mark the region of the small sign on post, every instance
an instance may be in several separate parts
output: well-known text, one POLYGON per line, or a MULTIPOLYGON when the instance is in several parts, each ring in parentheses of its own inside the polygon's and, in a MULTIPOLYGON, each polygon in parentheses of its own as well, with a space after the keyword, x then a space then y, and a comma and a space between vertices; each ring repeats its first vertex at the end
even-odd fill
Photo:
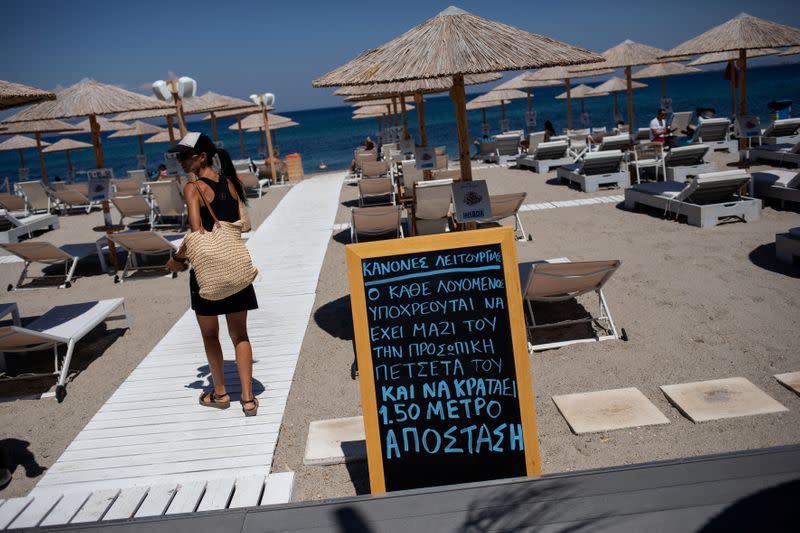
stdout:
POLYGON ((500 127, 501 133, 504 133, 509 131, 510 129, 509 124, 509 119, 501 119, 500 123, 500 127))
POLYGON ((455 220, 460 223, 485 220, 491 217, 491 210, 490 199, 486 182, 483 179, 469 182, 454 182, 452 185, 452 192, 455 220))
POLYGON ((537 115, 536 111, 526 112, 526 123, 528 127, 529 132, 534 130, 537 124, 537 115))
POLYGON ((141 154, 137 155, 137 165, 139 169, 146 169, 147 167, 147 156, 144 154, 141 154))
POLYGON ((402 139, 399 144, 401 152, 405 155, 414 154, 415 144, 414 139, 410 138, 408 139, 402 139))
POLYGON ((590 117, 588 112, 582 112, 580 116, 580 122, 582 127, 585 128, 589 128, 590 126, 590 117))
POLYGON ((489 125, 486 123, 482 123, 481 128, 482 136, 485 137, 489 137, 490 131, 489 125))
POLYGON ((169 152, 164 153, 165 160, 165 164, 167 168, 167 173, 170 175, 175 175, 179 174, 182 170, 177 158, 177 153, 169 152))
POLYGON ((740 115, 736 117, 734 128, 737 137, 744 138, 756 138, 761 137, 762 133, 759 117, 754 115, 740 115))
POLYGON ((535 411, 513 228, 504 227, 351 245, 346 247, 350 291, 371 488, 373 493, 524 476, 537 476, 541 472, 535 411))
POLYGON ((671 114, 673 113, 672 102, 672 98, 666 97, 660 99, 660 108, 664 110, 666 114, 671 114))
POLYGON ((92 202, 108 201, 110 197, 110 181, 114 177, 112 168, 103 168, 99 169, 87 170, 88 182, 88 199, 92 202))
POLYGON ((436 155, 434 147, 416 147, 415 152, 415 165, 417 170, 431 170, 436 168, 436 155))
POLYGON ((23 168, 19 168, 18 174, 19 178, 19 181, 27 181, 29 178, 29 169, 25 167, 21 167, 23 168))

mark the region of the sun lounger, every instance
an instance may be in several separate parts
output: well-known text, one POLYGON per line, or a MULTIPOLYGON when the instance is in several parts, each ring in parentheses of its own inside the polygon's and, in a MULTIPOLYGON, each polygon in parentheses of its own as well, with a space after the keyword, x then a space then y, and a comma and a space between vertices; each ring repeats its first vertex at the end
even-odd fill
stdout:
POLYGON ((713 172, 717 171, 717 164, 714 162, 707 162, 703 159, 709 150, 709 146, 698 144, 672 148, 666 155, 664 159, 664 163, 666 168, 666 179, 669 181, 684 182, 687 178, 696 176, 703 173, 713 172))
POLYGON ((449 179, 453 180, 455 183, 461 180, 461 169, 439 169, 432 171, 432 176, 434 180, 449 179))
POLYGON ((495 156, 497 148, 497 143, 494 141, 481 141, 478 146, 478 154, 476 158, 486 163, 490 157, 491 158, 495 156))
POLYGON ((577 163, 562 166, 557 169, 557 175, 559 179, 577 183, 583 192, 596 192, 600 186, 612 185, 616 187, 626 188, 630 186, 630 176, 628 172, 620 169, 624 154, 619 150, 611 150, 586 153, 583 158, 577 163))
POLYGON ((400 199, 402 204, 411 204, 413 201, 413 189, 415 183, 424 179, 424 171, 416 168, 416 162, 413 160, 406 160, 401 162, 402 176, 402 187, 400 187, 400 199))
POLYGON ((516 162, 519 167, 532 168, 538 173, 544 173, 549 172, 551 168, 571 164, 573 160, 569 153, 569 142, 565 140, 560 141, 538 142, 533 148, 529 148, 526 154, 522 154, 517 158, 516 162))
POLYGON ((48 229, 59 229, 59 221, 58 216, 45 213, 29 215, 23 218, 19 218, 14 214, 4 209, 0 209, 0 242, 5 243, 15 243, 19 241, 19 237, 25 235, 30 238, 33 232, 48 229))
POLYGON ((257 194, 258 198, 262 197, 264 188, 268 187, 269 179, 265 178, 259 179, 257 175, 248 171, 236 172, 244 188, 245 192, 251 191, 257 194))
POLYGON ((246 158, 244 159, 232 160, 233 165, 237 175, 241 176, 242 173, 252 173, 253 171, 252 162, 250 158, 246 158))
POLYGON ((139 194, 134 194, 127 196, 116 196, 112 197, 111 201, 120 214, 120 218, 118 224, 123 225, 125 218, 143 217, 148 221, 148 226, 152 228, 153 220, 151 206, 143 196, 139 194))
POLYGON ((785 165, 800 166, 800 140, 794 144, 765 144, 751 150, 750 155, 751 162, 758 163, 765 163, 781 165, 785 165))
POLYGON ((127 171, 128 178, 124 179, 112 179, 111 183, 114 191, 118 194, 127 195, 140 193, 148 179, 147 171, 142 169, 127 171))
POLYGON ((447 232, 449 225, 452 196, 452 180, 446 179, 417 182, 414 186, 414 200, 412 205, 411 218, 412 235, 425 235, 447 232))
POLYGON ((727 151, 733 154, 738 154, 738 140, 732 140, 730 137, 730 131, 731 121, 726 118, 718 118, 704 119, 700 118, 692 140, 692 144, 696 144, 701 143, 709 146, 712 151, 727 151))
POLYGON ((373 150, 369 151, 356 151, 355 156, 355 170, 357 175, 360 176, 361 175, 362 165, 365 161, 377 161, 377 152, 373 150))
POLYGON ((449 163, 448 157, 445 155, 436 155, 436 161, 435 165, 436 170, 444 170, 448 169, 449 163))
POLYGON ((623 338, 618 333, 603 293, 604 286, 622 263, 618 260, 606 260, 604 261, 568 262, 543 262, 521 263, 519 266, 522 296, 527 305, 529 325, 527 325, 531 340, 529 347, 530 351, 554 348, 580 343, 605 341, 623 338), (592 316, 542 324, 535 319, 533 307, 533 303, 551 303, 571 300, 588 293, 597 293, 600 311, 597 317, 592 316), (591 337, 544 343, 534 344, 533 337, 537 330, 548 328, 567 326, 580 323, 594 324, 603 330, 603 335, 595 334, 591 337))
POLYGON ((625 209, 634 210, 638 204, 664 210, 664 214, 685 215, 689 224, 704 228, 716 226, 720 221, 735 217, 749 222, 760 219, 761 200, 740 196, 739 191, 750 179, 750 175, 743 169, 702 174, 684 183, 672 182, 642 183, 625 191, 625 209))
POLYGON ((43 375, 59 375, 55 392, 58 402, 62 402, 66 396, 66 383, 75 344, 102 322, 110 319, 123 318, 128 319, 124 298, 112 299, 64 305, 54 307, 46 313, 30 322, 25 327, 11 326, 0 327, 0 352, 9 353, 37 351, 53 347, 55 358, 55 369, 52 374, 48 373, 43 375), (63 344, 67 344, 67 351, 60 366, 57 348, 63 344), (112 317, 111 315, 118 307, 122 307, 123 315, 112 317))
POLYGON ((387 176, 389 173, 389 166, 387 161, 383 160, 379 161, 363 161, 361 164, 361 170, 362 178, 375 178, 387 176))
POLYGON ((631 140, 629 134, 621 134, 619 135, 610 135, 604 136, 600 142, 592 151, 599 151, 597 152, 618 150, 623 152, 627 150, 631 147, 631 140))
POLYGON ((666 174, 663 149, 663 144, 656 142, 642 142, 633 147, 634 159, 629 165, 633 167, 635 175, 636 183, 641 183, 641 173, 642 169, 653 168, 655 175, 655 180, 658 181, 659 171, 664 177, 666 174))
POLYGON ((687 130, 690 123, 693 112, 689 111, 687 112, 676 112, 672 114, 669 125, 673 138, 682 138, 687 137, 687 130))
POLYGON ((364 237, 368 237, 385 236, 394 232, 394 238, 400 238, 404 237, 401 221, 402 206, 371 206, 371 207, 353 208, 351 211, 351 242, 359 242, 359 236, 364 237))
POLYGON ((25 211, 26 205, 25 199, 22 195, 4 193, 0 193, 0 208, 13 212, 16 211, 25 211))
POLYGON ((515 193, 495 195, 490 195, 490 203, 491 217, 479 222, 478 227, 492 224, 496 225, 502 220, 510 217, 514 217, 515 227, 514 225, 515 237, 520 241, 533 240, 531 235, 527 234, 519 216, 518 212, 526 197, 527 193, 526 192, 515 193))
POLYGON ((166 222, 166 218, 179 218, 181 230, 185 227, 186 213, 186 207, 179 184, 176 180, 163 180, 152 182, 148 184, 153 200, 153 209, 154 213, 152 227, 162 227, 174 225, 166 222))
POLYGON ((70 288, 78 258, 47 242, 41 241, 28 241, 19 243, 5 243, 0 245, 5 250, 23 260, 24 266, 16 285, 8 285, 7 290, 21 289, 25 279, 49 279, 53 278, 62 279, 63 283, 57 288, 70 288), (27 276, 28 270, 32 263, 40 263, 48 265, 64 264, 64 275, 53 275, 27 276))
POLYGON ((484 157, 484 161, 501 164, 505 164, 515 160, 519 154, 519 149, 520 135, 516 133, 510 134, 502 134, 495 136, 495 152, 484 157))
POLYGON ((796 264, 800 263, 800 227, 791 229, 788 233, 776 234, 776 258, 783 263, 792 264, 796 264))
POLYGON ((35 180, 36 181, 18 182, 16 185, 17 190, 22 194, 25 199, 27 211, 31 213, 44 212, 49 213, 51 208, 51 202, 49 193, 41 181, 35 180))
MULTIPOLYGON (((114 279, 115 283, 121 282, 129 277, 128 272, 132 270, 164 270, 167 260, 171 253, 178 250, 178 246, 167 240, 159 234, 152 231, 136 231, 124 233, 117 233, 109 236, 109 241, 127 250, 127 259, 121 276, 117 275, 114 279), (158 256, 165 256, 163 264, 146 266, 140 265, 138 256, 158 256)), ((172 277, 176 278, 176 273, 172 273, 172 277)))
POLYGON ((395 190, 390 177, 378 177, 372 178, 364 177, 358 181, 359 197, 359 206, 363 208, 365 199, 379 197, 388 197, 388 203, 395 205, 395 190))
POLYGON ((771 123, 769 127, 765 129, 762 135, 762 144, 781 144, 785 143, 794 144, 800 142, 800 118, 779 119, 771 123))
POLYGON ((445 155, 446 151, 446 145, 444 146, 438 146, 434 148, 434 151, 435 155, 439 156, 441 155, 445 155))
POLYGON ((780 200, 782 204, 786 201, 800 203, 800 171, 777 169, 770 169, 770 170, 755 172, 752 173, 754 195, 761 198, 768 198, 780 200))
POLYGON ((66 188, 62 190, 54 190, 51 194, 60 213, 68 212, 73 209, 79 209, 84 210, 88 214, 95 205, 80 190, 71 188, 66 188))
POLYGON ((638 128, 633 139, 633 143, 650 142, 651 138, 650 139, 651 133, 650 128, 638 128))

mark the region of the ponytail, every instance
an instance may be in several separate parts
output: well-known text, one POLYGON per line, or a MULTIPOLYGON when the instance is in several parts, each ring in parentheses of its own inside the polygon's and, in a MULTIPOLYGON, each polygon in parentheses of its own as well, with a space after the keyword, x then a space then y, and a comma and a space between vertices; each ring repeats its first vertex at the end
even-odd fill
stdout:
POLYGON ((228 152, 224 149, 218 148, 216 152, 220 162, 221 173, 232 183, 240 199, 243 203, 247 204, 247 200, 243 186, 237 174, 231 158, 228 152))

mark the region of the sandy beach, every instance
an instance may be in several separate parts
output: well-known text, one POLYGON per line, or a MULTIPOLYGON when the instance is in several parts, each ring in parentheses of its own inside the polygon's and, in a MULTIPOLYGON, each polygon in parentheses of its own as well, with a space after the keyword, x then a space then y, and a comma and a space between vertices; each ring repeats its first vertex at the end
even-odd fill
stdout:
MULTIPOLYGON (((629 212, 614 203, 522 212, 522 221, 535 240, 517 244, 520 261, 567 256, 571 260, 622 259, 622 266, 604 291, 618 327, 625 328, 630 340, 575 345, 530 356, 544 474, 795 443, 800 442, 800 397, 777 383, 772 374, 800 370, 800 344, 795 333, 800 325, 800 268, 778 264, 774 258, 775 234, 800 225, 799 212, 765 207, 758 222, 726 224, 706 230, 662 218, 655 212, 629 212), (661 385, 736 376, 747 378, 790 410, 782 413, 695 424, 679 413, 659 390, 661 385), (579 436, 573 434, 551 400, 552 395, 621 388, 636 387, 670 419, 670 424, 579 436)), ((53 384, 52 378, 1 385, 0 425, 17 465, 12 483, 0 495, 5 498, 26 494, 109 396, 188 307, 187 278, 154 277, 115 285, 110 277, 98 274, 96 260, 81 261, 81 277, 70 290, 43 289, 3 294, 1 302, 17 301, 23 317, 32 317, 59 303, 125 296, 134 326, 128 331, 118 322, 99 328, 79 344, 73 366, 78 372, 69 385, 66 402, 14 398, 43 392, 53 384)), ((308 427, 311 421, 361 415, 358 384, 351 375, 354 358, 345 258, 349 230, 334 233, 329 242, 271 470, 296 472, 295 499, 316 500, 370 492, 365 461, 335 466, 303 466, 308 427)), ((493 166, 475 170, 475 179, 486 179, 491 193, 526 191, 528 203, 623 194, 615 188, 588 195, 558 183, 553 175, 493 166)), ((98 212, 61 218, 62 229, 36 237, 57 244, 94 241, 97 236, 89 228, 101 219, 98 212)), ((289 189, 273 187, 263 199, 250 201, 254 226, 264 220, 289 189)), ((336 223, 349 223, 349 209, 357 197, 357 187, 346 182, 340 194, 336 223)), ((22 264, 0 265, 0 284, 14 282, 22 264)), ((25 368, 45 369, 53 363, 49 352, 25 362, 25 368)), ((734 161, 728 154, 713 156, 721 167, 734 161)), ((14 356, 9 356, 9 371, 15 371, 14 356)), ((588 309, 595 302, 580 300, 588 309)))
MULTIPOLYGON (((38 395, 54 388, 55 378, 48 377, 0 383, 0 437, 8 454, 14 480, 0 492, 0 499, 26 495, 108 398, 189 307, 188 275, 180 274, 176 280, 162 275, 148 275, 147 279, 132 279, 116 285, 111 277, 101 273, 96 254, 79 261, 77 270, 78 278, 70 289, 51 288, 1 293, 0 302, 17 302, 23 319, 36 317, 56 305, 124 296, 132 324, 128 330, 124 321, 113 321, 99 326, 77 345, 71 367, 76 373, 67 386, 68 395, 63 403, 57 403, 55 398, 19 399, 38 395)), ((92 231, 92 227, 102 223, 102 215, 98 210, 88 214, 60 216, 60 229, 43 233, 35 238, 55 245, 91 243, 92 248, 99 234, 92 231)), ((8 374, 22 372, 47 372, 53 369, 52 350, 33 354, 8 354, 8 374)), ((288 191, 290 187, 273 187, 260 199, 251 197, 248 209, 254 228, 264 220, 288 191)), ((0 286, 16 283, 23 263, 0 264, 0 286)), ((31 273, 41 272, 37 265, 32 265, 31 273)), ((164 235, 173 235, 174 231, 164 231, 164 235)))

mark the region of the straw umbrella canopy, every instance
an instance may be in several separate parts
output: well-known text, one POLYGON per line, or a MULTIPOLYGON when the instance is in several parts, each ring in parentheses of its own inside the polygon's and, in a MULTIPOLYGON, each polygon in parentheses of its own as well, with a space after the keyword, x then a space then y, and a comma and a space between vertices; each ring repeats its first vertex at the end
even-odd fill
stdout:
MULTIPOLYGON (((219 109, 230 110, 234 110, 245 109, 254 107, 251 101, 228 96, 209 91, 200 97, 208 104, 219 104, 219 109)), ((216 110, 211 110, 209 115, 211 123, 213 140, 217 141, 217 134, 216 119, 219 118, 216 110)))
POLYGON ((54 93, 26 85, 3 80, 0 80, 0 110, 8 109, 19 106, 36 103, 41 101, 50 100, 55 100, 56 96, 54 93))
POLYGON ((614 101, 614 115, 615 119, 619 115, 618 96, 618 92, 640 88, 644 88, 648 86, 644 83, 638 82, 624 80, 618 77, 612 77, 593 89, 592 92, 599 94, 604 94, 613 93, 614 101))
POLYGON ((657 63, 644 68, 632 75, 632 79, 645 79, 657 77, 661 77, 662 94, 662 98, 666 98, 666 77, 670 76, 702 72, 702 70, 689 66, 684 65, 680 63, 671 62, 667 63, 657 63))
POLYGON ((525 74, 524 79, 529 82, 540 83, 562 82, 566 85, 567 125, 567 129, 572 129, 571 86, 571 80, 584 77, 590 77, 612 73, 613 69, 595 69, 584 72, 579 72, 563 67, 557 67, 542 68, 531 74, 525 74))
MULTIPOLYGON (((511 89, 495 88, 484 94, 473 99, 470 103, 474 103, 493 102, 501 106, 501 124, 504 124, 506 120, 506 102, 509 102, 514 99, 526 98, 527 94, 526 93, 516 89, 511 89)), ((485 123, 485 108, 483 108, 484 125, 485 123)))
POLYGON ((123 129, 111 134, 108 138, 138 137, 139 155, 144 155, 144 135, 151 135, 165 131, 165 129, 151 124, 139 121, 136 121, 130 124, 128 129, 123 129))
POLYGON ((532 98, 533 94, 531 89, 535 87, 553 86, 561 84, 558 80, 542 81, 531 81, 527 79, 527 76, 532 75, 532 71, 526 71, 496 86, 494 90, 514 89, 527 91, 527 111, 529 114, 532 110, 532 98))
POLYGON ((800 45, 800 29, 772 22, 742 13, 736 17, 676 47, 661 56, 667 58, 680 56, 730 51, 738 51, 741 82, 739 111, 741 115, 747 115, 747 94, 746 90, 747 70, 747 56, 748 50, 769 48, 778 48, 800 45))
MULTIPOLYGON (((624 68, 627 86, 628 107, 628 122, 630 131, 634 131, 633 103, 632 88, 633 90, 631 67, 663 62, 665 61, 659 58, 664 55, 665 51, 654 47, 635 42, 629 39, 601 53, 606 60, 595 67, 608 68, 624 68)), ((679 54, 681 57, 687 54, 679 54)), ((585 70, 582 68, 577 70, 585 70)))
MULTIPOLYGON (((730 81, 731 101, 732 99, 731 108, 732 114, 736 116, 737 104, 737 96, 736 92, 737 86, 737 74, 736 65, 739 60, 739 51, 729 51, 727 52, 718 52, 705 54, 688 63, 689 66, 695 66, 727 62, 726 72, 726 76, 730 81)), ((779 54, 779 50, 769 49, 756 49, 747 51, 747 58, 760 57, 779 54)))
POLYGON ((561 42, 476 16, 451 6, 437 15, 378 48, 367 51, 352 61, 332 71, 313 82, 313 86, 320 87, 396 82, 417 79, 453 77, 453 86, 450 92, 455 106, 462 179, 471 182, 470 152, 464 91, 464 75, 535 68, 558 65, 575 65, 600 61, 600 57, 587 50, 571 46, 561 42))
POLYGON ((73 173, 73 166, 71 161, 70 150, 94 148, 92 144, 68 138, 64 138, 43 149, 43 153, 52 153, 61 151, 65 152, 68 170, 68 173, 71 177, 73 173))
POLYGON ((43 183, 48 183, 45 163, 42 151, 43 146, 41 139, 41 134, 46 133, 69 132, 78 132, 82 130, 73 125, 60 120, 36 120, 38 121, 8 123, 3 126, 7 127, 3 134, 34 134, 37 147, 43 183))
POLYGON ((145 140, 145 144, 149 144, 169 142, 174 142, 174 138, 167 129, 152 136, 145 140))
POLYGON ((263 120, 261 113, 261 107, 252 104, 250 101, 249 106, 243 107, 228 108, 228 107, 213 111, 201 118, 204 121, 212 121, 212 131, 216 130, 216 120, 224 118, 236 117, 239 133, 239 138, 241 158, 245 158, 245 151, 243 134, 244 130, 241 124, 242 117, 253 113, 259 113, 263 120))
MULTIPOLYGON (((263 116, 259 113, 254 113, 241 119, 241 127, 246 130, 261 128, 263 129, 263 116)), ((287 117, 272 113, 269 113, 269 118, 270 130, 272 130, 272 124, 282 124, 292 120, 287 117)), ((238 129, 238 124, 234 124, 229 127, 230 130, 238 129)))
POLYGON ((511 102, 510 100, 505 101, 499 100, 487 99, 479 100, 482 96, 484 97, 487 95, 482 95, 466 103, 466 107, 467 111, 478 110, 479 108, 482 112, 482 128, 484 135, 488 135, 488 126, 486 114, 486 109, 488 108, 495 107, 507 104, 511 102))
POLYGON ((800 54, 800 46, 795 46, 783 51, 778 54, 780 56, 789 56, 793 55, 800 54))
MULTIPOLYGON (((96 117, 96 121, 100 132, 114 132, 131 128, 130 124, 115 120, 108 119, 104 117, 96 117)), ((89 119, 86 119, 75 124, 75 126, 81 129, 85 133, 91 133, 91 124, 89 119)))
MULTIPOLYGON (((571 98, 580 98, 581 112, 581 116, 585 112, 584 101, 585 97, 607 96, 608 92, 597 91, 589 85, 581 84, 571 89, 571 98)), ((567 99, 567 91, 556 96, 556 99, 567 99)))
POLYGON ((84 117, 88 116, 91 124, 92 142, 95 152, 95 156, 98 168, 104 167, 104 163, 100 138, 100 131, 97 121, 97 116, 143 109, 151 109, 168 108, 169 106, 153 98, 149 98, 112 85, 98 82, 94 80, 84 80, 56 94, 58 100, 42 102, 24 110, 5 120, 5 122, 20 122, 24 121, 84 117))
POLYGON ((25 149, 36 148, 41 145, 48 147, 49 143, 42 141, 38 141, 32 138, 20 135, 16 135, 0 143, 0 151, 4 151, 17 150, 19 155, 20 169, 25 168, 24 151, 25 149))
MULTIPOLYGON (((248 128, 244 130, 249 133, 258 133, 260 150, 265 151, 266 149, 266 144, 263 127, 263 117, 259 117, 262 118, 261 123, 258 127, 248 128)), ((270 121, 269 126, 270 131, 274 131, 280 129, 288 127, 299 126, 297 122, 287 119, 287 120, 274 124, 270 121)), ((235 125, 231 125, 228 129, 235 129, 235 125)), ((276 139, 277 141, 277 134, 275 134, 276 139)))

